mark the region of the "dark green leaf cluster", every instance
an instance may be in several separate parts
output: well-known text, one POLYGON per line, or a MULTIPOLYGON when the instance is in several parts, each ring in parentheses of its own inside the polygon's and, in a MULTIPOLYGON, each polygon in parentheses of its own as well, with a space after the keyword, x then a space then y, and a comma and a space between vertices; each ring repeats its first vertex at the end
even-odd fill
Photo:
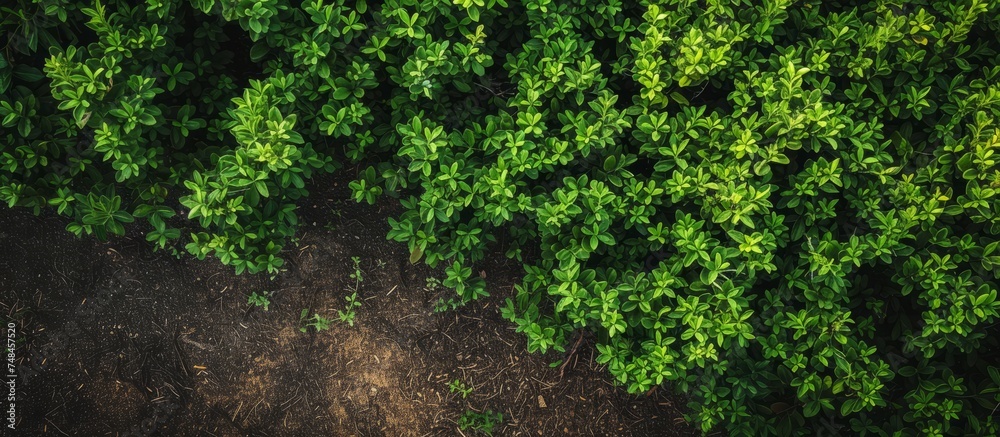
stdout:
POLYGON ((277 273, 281 248, 297 227, 296 204, 314 173, 358 163, 353 198, 371 204, 384 195, 399 197, 404 213, 389 219, 389 238, 407 245, 413 262, 445 267, 443 284, 455 290, 462 303, 486 296, 486 281, 472 269, 501 239, 510 257, 524 263, 525 275, 502 309, 535 352, 561 351, 577 329, 596 333, 597 360, 633 394, 670 384, 691 397, 691 417, 705 430, 724 428, 732 435, 990 435, 998 433, 999 372, 1000 170, 994 152, 1000 145, 1000 2, 993 0, 760 1, 622 0, 391 0, 374 5, 340 0, 151 0, 141 5, 120 1, 20 0, 0 12, 0 198, 12 206, 50 207, 71 218, 70 231, 103 237, 124 232, 123 224, 144 218, 148 239, 161 248, 182 246, 197 257, 213 256, 241 271, 277 273))
MULTIPOLYGON (((67 228, 78 235, 93 234, 102 238, 125 232, 123 225, 139 218, 148 221, 147 239, 160 248, 184 248, 201 259, 210 254, 241 271, 276 273, 282 264, 279 251, 297 227, 294 201, 305 195, 305 181, 317 170, 333 170, 333 160, 312 147, 320 137, 296 126, 297 115, 304 110, 291 104, 298 97, 288 89, 295 77, 279 71, 263 80, 247 79, 264 71, 227 48, 242 31, 222 18, 243 10, 239 5, 196 2, 152 1, 136 7, 133 2, 19 1, 16 6, 4 6, 0 27, 5 45, 0 54, 0 106, 2 153, 0 157, 0 198, 10 205, 38 209, 48 204, 74 221, 67 228)), ((304 95, 314 106, 307 114, 317 113, 325 97, 304 95)))

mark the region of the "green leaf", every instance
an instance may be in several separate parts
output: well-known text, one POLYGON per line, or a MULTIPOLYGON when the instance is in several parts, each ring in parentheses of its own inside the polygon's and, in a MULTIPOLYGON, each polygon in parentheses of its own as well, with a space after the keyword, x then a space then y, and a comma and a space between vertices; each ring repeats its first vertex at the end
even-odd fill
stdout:
POLYGON ((678 92, 674 91, 669 94, 670 98, 684 106, 690 106, 690 102, 681 94, 678 92))
POLYGON ((13 72, 13 76, 18 79, 27 82, 36 82, 40 81, 46 77, 42 71, 36 68, 23 64, 18 64, 14 66, 13 72))
POLYGON ((267 197, 269 197, 269 191, 267 185, 264 181, 256 181, 255 184, 256 191, 262 196, 266 198, 267 197))
POLYGON ((617 160, 614 155, 609 155, 605 160, 603 167, 605 172, 610 172, 616 169, 617 165, 617 160))
POLYGON ((345 87, 338 87, 333 94, 333 98, 337 100, 344 100, 348 98, 351 94, 350 90, 345 87))
POLYGON ((409 261, 411 264, 415 264, 421 259, 423 255, 423 251, 419 248, 414 248, 411 252, 409 257, 409 261))

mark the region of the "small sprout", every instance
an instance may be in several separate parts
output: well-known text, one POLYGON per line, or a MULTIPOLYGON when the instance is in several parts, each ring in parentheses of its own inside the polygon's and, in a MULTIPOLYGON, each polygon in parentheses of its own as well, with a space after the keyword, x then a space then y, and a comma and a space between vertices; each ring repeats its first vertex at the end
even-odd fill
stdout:
POLYGON ((317 332, 329 329, 332 322, 331 320, 324 317, 317 313, 313 313, 312 317, 308 317, 308 309, 303 309, 300 315, 300 322, 304 324, 300 329, 301 332, 307 332, 308 328, 312 327, 317 332))
POLYGON ((463 399, 467 398, 471 393, 473 391, 473 387, 467 385, 462 381, 457 378, 455 380, 451 381, 449 385, 449 389, 451 393, 456 393, 460 394, 463 399))
POLYGON ((469 430, 469 429, 483 433, 491 437, 495 426, 503 422, 503 415, 500 413, 495 413, 491 410, 480 413, 470 410, 466 410, 464 414, 459 418, 458 423, 461 430, 469 430))
POLYGON ((248 300, 248 304, 253 305, 256 307, 263 307, 264 311, 268 311, 270 303, 271 292, 267 291, 264 291, 260 293, 254 292, 249 296, 248 300))
POLYGON ((355 315, 356 315, 355 308, 361 306, 361 302, 357 300, 357 292, 355 292, 350 295, 345 297, 347 303, 344 310, 338 310, 338 316, 341 322, 344 322, 353 327, 355 315))

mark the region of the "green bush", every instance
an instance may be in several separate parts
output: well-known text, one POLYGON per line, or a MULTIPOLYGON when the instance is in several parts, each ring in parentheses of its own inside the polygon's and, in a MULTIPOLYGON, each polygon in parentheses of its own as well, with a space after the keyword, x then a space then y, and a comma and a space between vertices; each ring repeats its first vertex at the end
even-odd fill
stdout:
POLYGON ((721 428, 734 435, 996 435, 1000 388, 997 283, 1000 267, 1000 170, 993 152, 1000 144, 1000 0, 758 1, 487 0, 352 2, 264 0, 149 0, 143 5, 20 0, 17 6, 0 8, 5 47, 0 53, 0 197, 12 206, 51 207, 72 219, 69 231, 103 237, 120 233, 136 217, 147 220, 147 236, 158 248, 181 248, 201 258, 212 255, 241 271, 278 273, 281 247, 296 228, 295 204, 314 173, 362 163, 351 188, 356 201, 373 203, 382 195, 398 196, 405 212, 390 220, 389 238, 407 244, 411 261, 446 266, 444 283, 466 302, 486 295, 485 283, 471 268, 503 239, 509 256, 525 263, 525 276, 503 310, 536 352, 560 351, 576 329, 596 332, 598 360, 633 394, 668 384, 690 396, 691 416, 705 431, 721 428))

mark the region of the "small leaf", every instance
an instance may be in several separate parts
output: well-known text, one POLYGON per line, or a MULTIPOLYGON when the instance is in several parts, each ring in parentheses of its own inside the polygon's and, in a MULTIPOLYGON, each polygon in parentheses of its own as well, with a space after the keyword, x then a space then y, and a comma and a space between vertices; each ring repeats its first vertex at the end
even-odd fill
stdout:
POLYGON ((344 100, 348 98, 351 94, 350 90, 345 87, 338 87, 333 94, 333 98, 337 100, 344 100))
POLYGON ((409 260, 410 263, 413 264, 417 263, 422 257, 423 255, 423 251, 419 248, 414 248, 410 255, 409 260))
POLYGON ((685 106, 689 106, 691 104, 690 103, 683 95, 678 92, 674 91, 669 94, 670 98, 685 106))
POLYGON ((606 172, 610 172, 614 170, 617 166, 617 160, 615 156, 613 155, 609 155, 606 159, 604 163, 603 167, 606 172))

